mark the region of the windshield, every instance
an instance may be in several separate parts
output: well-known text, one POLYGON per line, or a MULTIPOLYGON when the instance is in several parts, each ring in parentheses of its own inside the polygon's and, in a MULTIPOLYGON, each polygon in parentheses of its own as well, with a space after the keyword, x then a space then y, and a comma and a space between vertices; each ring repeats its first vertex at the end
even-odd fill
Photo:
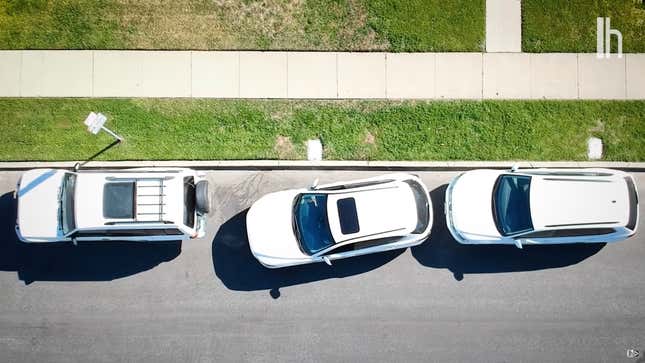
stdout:
POLYGON ((294 231, 302 249, 307 254, 312 255, 334 244, 327 217, 327 196, 323 194, 302 194, 296 198, 294 209, 294 231))
POLYGON ((63 178, 61 189, 60 207, 61 213, 61 227, 64 235, 75 229, 74 210, 74 198, 76 175, 67 172, 63 178))
POLYGON ((527 176, 511 175, 501 175, 497 181, 493 193, 493 212, 497 228, 500 233, 505 236, 521 232, 529 231, 533 229, 530 211, 530 197, 529 199, 531 177, 527 176))

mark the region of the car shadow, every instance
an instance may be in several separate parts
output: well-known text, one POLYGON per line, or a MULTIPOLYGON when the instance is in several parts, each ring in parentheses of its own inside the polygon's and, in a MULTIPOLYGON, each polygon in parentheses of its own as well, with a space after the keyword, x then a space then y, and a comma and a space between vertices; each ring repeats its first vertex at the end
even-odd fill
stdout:
POLYGON ((269 290, 272 297, 277 299, 280 295, 279 288, 334 278, 342 278, 363 273, 377 268, 392 260, 402 253, 404 249, 356 257, 334 261, 332 267, 323 263, 319 263, 276 269, 269 269, 261 265, 254 257, 249 248, 246 230, 246 216, 248 209, 240 212, 221 225, 213 240, 212 249, 212 255, 215 274, 228 289, 242 291, 269 290))
POLYGON ((578 263, 595 254, 604 247, 606 243, 571 244, 532 246, 525 246, 521 249, 511 245, 463 245, 454 240, 447 228, 444 213, 444 202, 447 185, 443 185, 430 192, 434 213, 434 220, 430 238, 422 244, 411 249, 413 257, 422 265, 435 268, 446 268, 452 272, 456 280, 462 280, 465 274, 493 273, 527 271, 564 267, 578 263))
POLYGON ((177 257, 181 251, 181 241, 177 241, 158 244, 152 244, 129 242, 107 242, 79 243, 77 247, 70 243, 34 244, 19 242, 14 229, 16 218, 16 207, 12 192, 0 196, 0 271, 17 271, 18 278, 28 284, 37 281, 108 281, 136 274, 150 269, 163 262, 169 261, 177 257))

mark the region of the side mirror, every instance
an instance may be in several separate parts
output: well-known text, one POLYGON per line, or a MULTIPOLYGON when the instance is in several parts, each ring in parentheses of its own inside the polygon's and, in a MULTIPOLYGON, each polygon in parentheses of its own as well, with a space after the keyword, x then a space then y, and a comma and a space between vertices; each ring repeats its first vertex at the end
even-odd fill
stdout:
POLYGON ((328 256, 323 256, 322 258, 325 263, 330 266, 332 265, 331 261, 328 256))
POLYGON ((72 237, 72 242, 74 246, 77 246, 78 245, 76 237, 72 237))
POLYGON ((319 180, 317 177, 313 182, 310 187, 311 190, 316 190, 318 186, 319 182, 319 180))
POLYGON ((521 240, 517 239, 515 241, 515 246, 520 249, 524 248, 523 247, 521 240))
POLYGON ((519 164, 515 163, 516 164, 513 164, 511 168, 511 172, 515 172, 519 170, 519 164))

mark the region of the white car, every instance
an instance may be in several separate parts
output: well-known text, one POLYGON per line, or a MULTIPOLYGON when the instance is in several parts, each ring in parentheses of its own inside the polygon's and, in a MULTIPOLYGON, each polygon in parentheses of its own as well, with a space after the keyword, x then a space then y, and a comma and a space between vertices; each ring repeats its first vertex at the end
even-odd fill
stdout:
POLYGON ((18 209, 15 231, 22 242, 108 241, 166 241, 202 237, 205 233, 205 215, 208 211, 208 183, 202 174, 189 169, 175 168, 167 169, 140 168, 124 170, 100 171, 85 170, 76 172, 56 169, 36 169, 25 172, 18 183, 16 191, 18 209))
POLYGON ((600 243, 624 240, 635 233, 638 225, 638 197, 633 178, 628 174, 621 171, 605 169, 535 169, 519 170, 514 167, 511 171, 491 170, 474 170, 463 173, 453 179, 449 185, 446 193, 445 212, 448 229, 457 241, 464 244, 513 244, 520 248, 524 245, 596 242, 600 243))
POLYGON ((251 251, 261 264, 269 268, 276 268, 324 261, 330 265, 332 260, 419 245, 429 236, 432 225, 432 208, 427 188, 417 176, 397 173, 372 178, 317 186, 315 181, 313 187, 276 192, 266 195, 252 205, 247 215, 247 234, 251 251))

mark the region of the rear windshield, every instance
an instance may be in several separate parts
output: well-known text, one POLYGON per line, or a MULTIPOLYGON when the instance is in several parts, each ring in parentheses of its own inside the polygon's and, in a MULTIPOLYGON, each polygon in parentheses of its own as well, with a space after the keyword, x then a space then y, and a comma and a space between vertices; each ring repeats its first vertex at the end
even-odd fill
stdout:
POLYGON ((195 213, 196 199, 194 179, 193 177, 184 177, 184 224, 190 228, 194 228, 195 222, 195 213))
POLYGON ((71 173, 66 173, 63 179, 61 190, 61 197, 60 201, 61 205, 60 212, 61 226, 64 234, 67 234, 75 229, 75 216, 74 205, 75 187, 76 175, 71 173))
POLYGON ((414 195, 417 212, 417 225, 412 233, 419 234, 426 230, 428 226, 430 221, 429 200, 428 196, 421 185, 417 182, 413 180, 406 180, 406 183, 410 186, 412 191, 414 195))
POLYGON ((625 181, 627 182, 629 196, 629 217, 628 222, 626 228, 627 228, 633 231, 636 229, 636 225, 638 217, 638 197, 637 192, 635 186, 631 177, 624 177, 625 181))
POLYGON ((531 177, 527 176, 513 175, 503 175, 498 178, 493 191, 493 214, 498 231, 505 236, 533 230, 530 208, 530 189, 531 177))

